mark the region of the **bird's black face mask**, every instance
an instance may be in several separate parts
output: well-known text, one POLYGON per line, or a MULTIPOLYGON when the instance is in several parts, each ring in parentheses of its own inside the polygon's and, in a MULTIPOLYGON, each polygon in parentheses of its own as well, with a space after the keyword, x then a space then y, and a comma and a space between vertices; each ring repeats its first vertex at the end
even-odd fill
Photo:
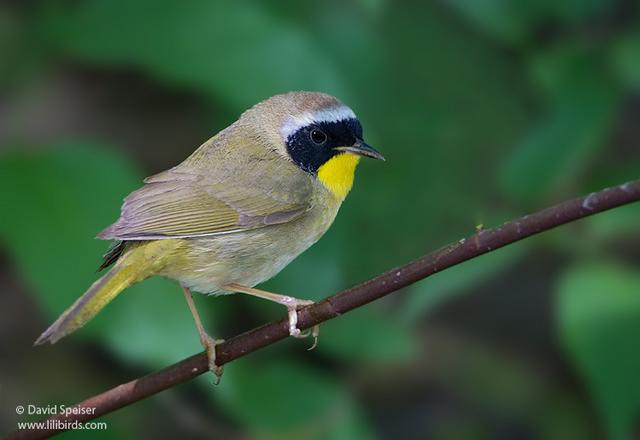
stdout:
POLYGON ((340 152, 337 147, 354 145, 362 136, 362 128, 360 123, 355 117, 343 120, 329 122, 325 121, 315 122, 300 128, 289 136, 286 141, 287 150, 292 160, 302 169, 313 174, 317 173, 318 168, 340 152))

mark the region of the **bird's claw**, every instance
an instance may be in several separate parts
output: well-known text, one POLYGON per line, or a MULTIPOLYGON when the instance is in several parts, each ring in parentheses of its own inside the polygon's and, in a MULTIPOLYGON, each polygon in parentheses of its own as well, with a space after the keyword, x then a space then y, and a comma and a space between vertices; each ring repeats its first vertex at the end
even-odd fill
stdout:
POLYGON ((220 383, 223 372, 224 366, 216 365, 216 346, 225 341, 222 339, 215 339, 207 335, 201 339, 202 344, 205 349, 208 359, 208 365, 209 369, 215 376, 213 384, 217 385, 220 383))
POLYGON ((289 332, 290 336, 301 339, 311 336, 314 338, 314 342, 308 350, 313 350, 317 345, 319 333, 319 325, 315 325, 312 330, 301 331, 301 330, 297 328, 298 318, 298 309, 314 304, 314 302, 309 300, 292 299, 291 303, 287 304, 289 325, 289 332))

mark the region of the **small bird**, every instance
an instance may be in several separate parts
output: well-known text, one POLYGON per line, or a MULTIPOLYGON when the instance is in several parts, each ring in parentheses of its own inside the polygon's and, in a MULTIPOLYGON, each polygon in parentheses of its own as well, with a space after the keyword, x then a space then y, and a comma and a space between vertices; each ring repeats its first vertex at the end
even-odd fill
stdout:
MULTIPOLYGON (((156 275, 176 280, 181 286, 209 360, 209 368, 219 377, 222 370, 215 363, 215 345, 220 342, 207 334, 193 301, 191 291, 214 295, 238 292, 277 302, 287 307, 290 336, 307 337, 297 327, 297 310, 313 302, 253 288, 275 275, 318 240, 332 224, 342 203, 352 187, 355 170, 361 156, 384 160, 382 155, 364 142, 362 126, 353 111, 335 97, 316 92, 291 92, 272 97, 245 111, 237 121, 205 142, 181 164, 145 179, 143 186, 126 197, 118 220, 98 234, 98 238, 116 241, 105 257, 100 269, 114 265, 78 299, 36 340, 34 344, 53 343, 81 327, 127 287, 156 275)), ((318 326, 311 332, 317 342, 318 326)))

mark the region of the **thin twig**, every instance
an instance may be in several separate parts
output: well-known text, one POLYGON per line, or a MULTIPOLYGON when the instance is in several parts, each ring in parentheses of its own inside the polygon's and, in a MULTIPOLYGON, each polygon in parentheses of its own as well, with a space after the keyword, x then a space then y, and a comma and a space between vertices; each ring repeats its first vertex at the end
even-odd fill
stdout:
MULTIPOLYGON (((480 229, 473 235, 435 251, 403 266, 391 270, 363 283, 329 297, 320 302, 302 309, 299 314, 298 328, 305 329, 339 316, 440 271, 525 238, 570 222, 604 211, 640 200, 640 179, 558 204, 491 229, 480 229)), ((77 408, 92 408, 91 413, 52 417, 45 422, 50 423, 39 429, 16 431, 8 435, 5 439, 35 439, 46 438, 70 428, 69 423, 89 421, 191 379, 208 371, 207 357, 203 352, 159 371, 118 386, 77 404, 77 408)), ((222 365, 287 337, 289 332, 286 318, 262 326, 232 338, 217 346, 216 362, 222 365)))

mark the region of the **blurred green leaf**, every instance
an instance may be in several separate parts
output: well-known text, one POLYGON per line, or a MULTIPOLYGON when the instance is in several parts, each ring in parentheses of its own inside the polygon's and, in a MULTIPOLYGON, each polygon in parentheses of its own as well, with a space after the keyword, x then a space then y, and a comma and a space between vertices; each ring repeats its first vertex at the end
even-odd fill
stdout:
POLYGON ((241 360, 226 370, 222 383, 211 396, 224 403, 224 408, 247 429, 260 436, 315 439, 326 438, 336 439, 373 438, 359 408, 343 385, 320 371, 291 360, 260 363, 241 360))
POLYGON ((461 0, 447 0, 447 2, 482 30, 508 43, 519 43, 526 37, 531 28, 539 18, 539 2, 517 2, 500 0, 467 1, 461 0))
POLYGON ((359 4, 372 15, 378 16, 384 12, 385 6, 387 6, 388 0, 357 0, 358 5, 359 4))
MULTIPOLYGON (((454 390, 456 395, 466 402, 474 402, 485 411, 491 411, 505 420, 519 420, 531 426, 531 439, 591 439, 593 432, 584 421, 592 412, 575 403, 578 398, 553 380, 538 363, 524 358, 517 352, 502 350, 477 338, 459 337, 457 329, 439 335, 436 331, 426 342, 428 365, 427 370, 432 370, 439 382, 454 390)), ((501 438, 496 432, 490 433, 491 425, 485 421, 482 425, 488 433, 483 438, 501 438)), ((454 420, 463 422, 466 418, 458 416, 454 420)))
POLYGON ((563 1, 547 0, 486 0, 478 1, 448 0, 446 1, 479 28, 504 42, 521 44, 526 43, 535 44, 539 28, 550 22, 578 23, 582 20, 602 16, 611 8, 611 2, 604 0, 567 0, 563 1))
POLYGON ((328 322, 322 325, 318 346, 318 350, 331 354, 346 361, 361 363, 396 363, 406 361, 415 356, 418 350, 417 340, 409 325, 402 322, 395 314, 370 305, 350 312, 345 316, 328 322))
POLYGON ((501 170, 500 181, 503 191, 514 199, 523 200, 539 199, 565 188, 575 180, 595 156, 605 145, 605 141, 616 115, 620 97, 620 90, 607 76, 601 73, 596 61, 583 54, 579 48, 570 48, 566 50, 557 50, 538 58, 533 64, 534 77, 549 101, 549 109, 542 119, 514 149, 501 170))
POLYGON ((640 89, 640 32, 633 32, 619 38, 612 52, 612 64, 621 80, 630 87, 636 90, 640 89))
MULTIPOLYGON (((0 5, 0 53, 4 64, 0 70, 0 90, 4 96, 11 96, 24 83, 29 81, 35 75, 39 75, 44 67, 44 52, 33 38, 32 32, 35 26, 23 17, 6 2, 0 5)), ((13 117, 9 112, 4 112, 3 119, 13 117)))
POLYGON ((410 287, 410 292, 401 312, 402 319, 408 322, 414 322, 442 303, 466 292, 472 292, 472 286, 482 283, 497 275, 501 271, 505 270, 518 262, 528 249, 527 244, 523 243, 493 251, 488 255, 483 255, 434 275, 427 280, 418 283, 410 287))
POLYGON ((543 1, 545 11, 548 17, 564 22, 568 25, 576 23, 580 23, 584 20, 590 19, 594 20, 600 17, 606 16, 610 9, 613 9, 613 3, 608 0, 591 0, 587 1, 581 0, 566 0, 562 1, 550 0, 543 1))
POLYGON ((557 316, 560 335, 564 347, 583 376, 606 421, 611 439, 630 439, 632 430, 640 415, 640 353, 637 348, 640 335, 640 277, 637 273, 611 262, 602 261, 582 264, 565 273, 558 285, 557 316))
POLYGON ((261 2, 213 2, 197 0, 184 7, 182 2, 146 0, 131 2, 117 0, 106 2, 85 2, 74 4, 48 4, 44 18, 44 37, 54 45, 81 59, 95 63, 137 67, 150 74, 174 84, 191 87, 211 97, 221 98, 236 109, 243 109, 275 93, 303 89, 321 90, 346 98, 350 95, 339 70, 328 54, 305 32, 305 28, 276 15, 261 2), (117 22, 117 33, 113 27, 117 22))

